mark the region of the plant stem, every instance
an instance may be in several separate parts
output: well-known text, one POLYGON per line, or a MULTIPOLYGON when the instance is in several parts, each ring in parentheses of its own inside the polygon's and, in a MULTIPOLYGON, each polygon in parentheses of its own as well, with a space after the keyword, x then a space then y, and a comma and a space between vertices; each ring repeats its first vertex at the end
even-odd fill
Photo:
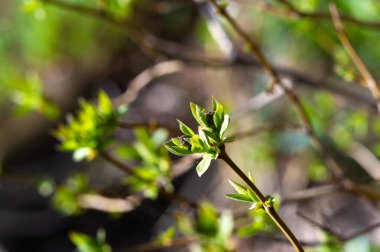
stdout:
POLYGON ((277 213, 275 209, 271 206, 267 204, 264 196, 258 188, 254 184, 244 173, 230 158, 225 151, 223 146, 218 158, 226 162, 232 169, 248 186, 252 190, 263 206, 267 214, 271 217, 274 222, 289 240, 297 252, 303 252, 304 250, 301 244, 289 228, 277 213))

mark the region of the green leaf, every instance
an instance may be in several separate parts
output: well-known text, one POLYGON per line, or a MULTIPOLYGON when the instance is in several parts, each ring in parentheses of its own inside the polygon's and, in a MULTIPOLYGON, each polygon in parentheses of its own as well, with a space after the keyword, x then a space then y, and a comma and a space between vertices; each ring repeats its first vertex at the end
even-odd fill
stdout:
POLYGON ((191 146, 191 152, 196 153, 200 153, 206 150, 207 148, 206 144, 203 141, 200 136, 196 135, 193 135, 190 140, 191 146))
POLYGON ((227 137, 223 139, 223 142, 228 143, 229 142, 233 142, 234 141, 234 137, 227 137))
POLYGON ((176 155, 182 156, 187 155, 192 153, 192 151, 183 146, 183 147, 178 146, 173 142, 173 138, 172 140, 165 144, 165 147, 172 153, 176 155))
MULTIPOLYGON (((216 109, 214 109, 214 114, 213 119, 215 127, 217 130, 221 129, 222 124, 224 117, 224 110, 222 105, 215 100, 216 105, 216 109)), ((213 98, 213 102, 214 104, 214 100, 213 98)))
POLYGON ((202 128, 202 130, 206 135, 207 136, 211 139, 218 143, 220 140, 220 138, 216 135, 215 135, 213 131, 207 128, 202 128))
POLYGON ((230 211, 225 211, 227 212, 223 212, 219 220, 219 237, 223 240, 227 240, 232 235, 234 227, 233 215, 232 214, 230 211))
POLYGON ((252 190, 253 189, 247 188, 247 195, 251 198, 253 202, 257 202, 259 201, 257 197, 252 190))
POLYGON ((202 204, 201 205, 198 211, 197 230, 200 233, 209 236, 213 236, 217 233, 219 224, 218 221, 218 214, 215 208, 209 203, 206 202, 202 204))
POLYGON ((112 103, 112 102, 106 93, 102 90, 98 92, 98 105, 99 111, 103 114, 108 114, 112 113, 114 109, 112 103))
POLYGON ((206 144, 207 148, 210 148, 210 143, 208 138, 202 129, 199 127, 198 132, 199 135, 203 142, 206 144))
POLYGON ((193 116, 201 126, 202 123, 199 117, 198 118, 197 107, 199 106, 193 103, 191 101, 190 104, 191 111, 193 115, 193 116))
POLYGON ((192 136, 195 134, 189 127, 179 120, 177 118, 177 120, 179 123, 180 130, 187 136, 191 137, 192 136))
POLYGON ((230 121, 230 119, 229 115, 225 114, 224 117, 223 122, 220 129, 219 137, 222 138, 222 137, 227 129, 229 125, 230 121))
POLYGON ((155 130, 152 135, 151 138, 152 142, 153 142, 156 148, 162 145, 167 139, 169 134, 168 130, 162 128, 158 128, 160 129, 155 130))
POLYGON ((138 152, 136 151, 135 147, 125 145, 127 146, 121 146, 117 148, 117 153, 120 157, 128 160, 141 158, 138 152))
POLYGON ((242 194, 247 195, 247 188, 244 186, 238 183, 231 180, 228 180, 229 182, 234 188, 238 193, 242 194))
POLYGON ((254 202, 250 197, 244 194, 234 193, 232 194, 226 194, 225 196, 228 198, 239 201, 248 202, 250 203, 254 202))
POLYGON ((200 178, 205 172, 206 172, 209 167, 211 163, 212 157, 211 155, 204 155, 203 159, 200 161, 196 168, 197 173, 200 178))
POLYGON ((176 235, 176 231, 174 227, 170 227, 163 232, 156 238, 156 242, 163 245, 170 244, 175 236, 176 235))
POLYGON ((152 140, 150 135, 147 129, 143 127, 137 127, 134 131, 138 141, 139 142, 146 147, 149 151, 154 152, 155 152, 156 148, 156 147, 153 141, 152 140))

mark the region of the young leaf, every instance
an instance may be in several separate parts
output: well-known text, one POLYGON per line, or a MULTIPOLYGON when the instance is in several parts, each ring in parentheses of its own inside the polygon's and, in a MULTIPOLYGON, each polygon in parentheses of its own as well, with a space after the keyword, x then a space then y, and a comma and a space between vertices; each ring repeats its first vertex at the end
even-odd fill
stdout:
POLYGON ((253 202, 257 202, 259 201, 257 197, 252 190, 253 189, 247 188, 247 195, 251 198, 253 202))
POLYGON ((201 108, 200 106, 196 105, 196 113, 199 119, 200 123, 200 125, 205 127, 209 127, 206 116, 205 115, 205 109, 201 108))
POLYGON ((202 130, 206 135, 207 136, 211 139, 215 141, 215 142, 219 142, 220 140, 218 136, 216 135, 210 130, 206 128, 202 128, 202 130))
POLYGON ((211 163, 212 157, 211 155, 205 155, 201 161, 199 163, 196 168, 197 173, 200 178, 204 172, 205 173, 209 167, 211 163))
POLYGON ((166 142, 165 147, 172 153, 176 155, 182 156, 193 153, 192 152, 192 151, 183 146, 184 147, 179 146, 174 143, 173 139, 167 143, 166 142))
POLYGON ((196 135, 193 135, 190 140, 191 144, 191 151, 194 153, 200 153, 206 149, 207 149, 207 147, 205 143, 203 141, 200 136, 196 135))
POLYGON ((234 188, 238 193, 242 194, 247 195, 247 188, 240 184, 231 180, 229 180, 229 182, 234 188))
POLYGON ((216 101, 216 109, 214 109, 214 113, 215 111, 213 118, 214 124, 217 130, 221 128, 224 117, 224 110, 222 105, 216 101))
POLYGON ((178 119, 176 120, 180 123, 179 124, 180 129, 185 135, 190 137, 194 135, 194 132, 189 127, 179 120, 178 119))
POLYGON ((198 116, 197 109, 198 107, 199 106, 193 103, 191 101, 190 104, 191 111, 193 115, 193 116, 197 121, 201 126, 202 124, 202 122, 198 116))
POLYGON ((222 137, 227 129, 229 125, 230 121, 230 119, 229 115, 225 114, 224 117, 223 122, 220 129, 219 137, 222 138, 222 137))
POLYGON ((206 144, 207 148, 210 148, 210 143, 208 138, 202 129, 199 127, 198 132, 199 135, 203 142, 206 144))
POLYGON ((248 196, 244 194, 234 193, 232 194, 226 194, 225 196, 228 198, 239 201, 247 202, 251 203, 253 202, 251 198, 248 196))

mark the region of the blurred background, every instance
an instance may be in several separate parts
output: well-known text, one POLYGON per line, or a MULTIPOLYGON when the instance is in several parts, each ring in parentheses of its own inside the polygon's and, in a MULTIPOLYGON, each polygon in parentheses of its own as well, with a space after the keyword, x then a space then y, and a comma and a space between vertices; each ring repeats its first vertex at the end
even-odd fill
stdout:
MULTIPOLYGON (((280 214, 299 239, 310 245, 309 251, 380 251, 380 231, 379 190, 376 183, 380 176, 380 142, 380 120, 375 102, 362 77, 339 40, 329 13, 329 4, 336 3, 351 43, 375 79, 379 79, 380 55, 380 2, 372 0, 351 1, 304 0, 229 0, 227 10, 248 35, 254 40, 284 81, 298 94, 312 120, 312 125, 320 137, 330 139, 329 150, 344 169, 345 176, 371 187, 371 193, 353 192, 341 187, 340 182, 329 169, 321 151, 313 147, 311 140, 302 130, 298 115, 291 102, 277 89, 272 93, 267 92, 269 78, 249 51, 249 47, 207 1, 199 0, 25 0, 2 1, 0 5, 0 252, 35 251, 76 251, 68 236, 71 231, 82 232, 94 238, 100 229, 106 231, 108 244, 116 251, 138 251, 136 246, 147 243, 176 221, 172 213, 178 211, 192 212, 161 196, 154 200, 145 198, 122 183, 124 174, 101 158, 88 161, 74 162, 71 153, 60 152, 52 133, 69 113, 75 114, 79 107, 78 98, 96 102, 99 90, 104 90, 116 105, 127 103, 130 109, 122 118, 124 122, 165 127, 170 137, 179 136, 177 118, 194 128, 196 124, 189 107, 190 101, 211 109, 211 97, 217 98, 232 117, 232 124, 226 135, 237 136, 235 141, 227 146, 228 153, 243 170, 253 176, 258 187, 266 194, 274 195, 280 203, 280 214), (101 202, 85 204, 78 202, 78 194, 94 192, 113 202, 130 202, 121 210, 98 209, 101 202), (369 175, 370 180, 362 179, 363 173, 369 175)), ((248 209, 247 205, 227 199, 223 195, 232 191, 227 178, 237 179, 221 161, 214 162, 206 174, 199 179, 194 168, 197 161, 170 156, 177 171, 173 182, 176 192, 194 202, 210 201, 219 209, 237 212, 248 209)), ((244 235, 233 237, 235 251, 293 251, 278 231, 255 227, 244 235)), ((135 141, 134 130, 121 128, 114 133, 118 143, 128 145, 135 141)), ((239 229, 252 221, 248 215, 235 219, 235 228, 239 229)), ((161 251, 189 251, 184 246, 161 251)), ((128 162, 121 153, 120 160, 128 162)), ((113 205, 107 200, 104 205, 113 205)))

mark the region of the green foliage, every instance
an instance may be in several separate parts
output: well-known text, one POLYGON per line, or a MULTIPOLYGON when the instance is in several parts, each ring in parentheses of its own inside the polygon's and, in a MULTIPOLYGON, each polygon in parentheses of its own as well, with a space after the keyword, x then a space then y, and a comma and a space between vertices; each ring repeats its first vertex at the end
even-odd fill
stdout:
POLYGON ((260 209, 256 211, 251 211, 249 212, 251 217, 252 217, 252 222, 249 224, 238 229, 237 232, 239 236, 245 237, 249 237, 254 235, 259 232, 262 232, 270 234, 276 231, 276 226, 269 216, 268 215, 263 209, 260 209))
POLYGON ((33 74, 34 75, 28 75, 26 79, 17 84, 18 88, 14 89, 11 95, 11 100, 15 103, 16 107, 14 109, 15 114, 19 116, 23 116, 33 111, 37 111, 49 119, 53 120, 59 118, 60 112, 58 106, 48 99, 44 94, 41 82, 37 75, 33 74))
POLYGON ((176 234, 176 230, 175 227, 170 227, 166 229, 166 230, 159 234, 160 235, 156 238, 156 242, 159 244, 165 245, 169 245, 172 241, 176 234))
POLYGON ((178 229, 184 234, 195 238, 199 241, 195 251, 216 252, 221 252, 232 251, 231 245, 231 241, 230 241, 234 226, 232 214, 229 212, 225 212, 220 215, 212 205, 208 203, 202 203, 199 208, 195 219, 191 218, 188 215, 182 214, 177 215, 177 223, 178 229))
POLYGON ((97 152, 107 146, 112 140, 112 134, 117 127, 117 122, 120 116, 126 111, 126 107, 122 106, 114 110, 113 106, 111 101, 105 92, 100 91, 98 95, 98 105, 92 104, 84 100, 80 100, 80 108, 76 117, 71 115, 67 117, 67 125, 60 125, 58 129, 53 132, 54 136, 61 141, 60 150, 69 152, 73 152, 74 161, 79 161, 84 159, 91 160, 96 156, 97 152))
POLYGON ((199 163, 196 168, 198 175, 201 176, 209 167, 212 160, 217 158, 220 152, 220 148, 225 144, 223 143, 232 141, 232 138, 226 137, 224 135, 230 123, 230 117, 224 111, 223 105, 219 103, 213 97, 213 111, 209 111, 193 103, 190 103, 190 107, 193 115, 199 125, 197 134, 182 122, 178 120, 180 129, 185 135, 176 138, 172 138, 169 142, 166 143, 166 148, 174 154, 182 156, 194 153, 203 153, 203 159, 199 163))
POLYGON ((74 243, 76 247, 78 252, 111 252, 112 250, 110 246, 106 243, 105 236, 105 231, 103 230, 98 230, 96 239, 93 238, 85 234, 77 232, 71 232, 69 235, 70 240, 74 243))
POLYGON ((125 145, 118 148, 118 152, 121 157, 134 161, 138 161, 139 165, 133 169, 133 174, 126 179, 126 183, 135 191, 142 191, 146 197, 152 198, 156 198, 160 187, 164 187, 169 192, 173 190, 173 187, 171 183, 170 172, 170 160, 167 149, 162 145, 166 140, 169 133, 163 129, 157 129, 151 135, 146 128, 139 127, 135 129, 136 141, 133 145, 125 145))
POLYGON ((89 182, 88 177, 82 174, 76 174, 68 178, 65 183, 57 187, 52 199, 53 206, 58 210, 63 213, 68 215, 72 215, 79 214, 83 211, 79 203, 78 199, 80 195, 84 193, 89 192, 89 182))

